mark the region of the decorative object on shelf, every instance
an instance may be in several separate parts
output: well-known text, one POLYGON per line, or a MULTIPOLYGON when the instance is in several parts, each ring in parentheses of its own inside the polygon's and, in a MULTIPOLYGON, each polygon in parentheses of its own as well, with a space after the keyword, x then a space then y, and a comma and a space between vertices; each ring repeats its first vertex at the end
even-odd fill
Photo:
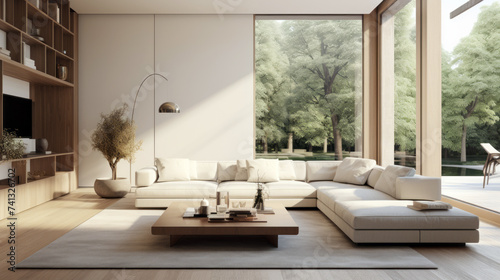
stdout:
POLYGON ((17 136, 15 132, 10 132, 4 128, 3 133, 0 137, 0 158, 3 162, 3 160, 9 160, 22 158, 24 154, 25 147, 23 143, 16 140, 17 136))
POLYGON ((28 180, 38 180, 42 178, 46 175, 45 171, 41 170, 37 170, 39 171, 32 171, 28 172, 28 180))
POLYGON ((36 139, 36 152, 39 153, 45 153, 47 151, 48 147, 48 142, 46 138, 38 138, 40 139, 36 139))
POLYGON ((65 81, 67 79, 68 75, 68 70, 67 66, 65 66, 58 64, 57 67, 57 77, 62 80, 65 81))
POLYGON ((122 107, 115 109, 107 115, 101 113, 101 120, 97 125, 97 127, 91 137, 92 145, 93 149, 100 151, 108 162, 112 172, 112 179, 96 179, 94 186, 96 193, 102 197, 123 197, 130 189, 130 183, 128 179, 121 178, 117 178, 117 165, 120 160, 125 159, 131 163, 133 162, 135 153, 140 149, 142 142, 135 142, 135 133, 136 127, 134 122, 125 117, 128 107, 125 103, 122 107))
POLYGON ((254 199, 254 203, 253 208, 255 208, 258 210, 265 210, 264 199, 265 201, 264 197, 266 194, 264 184, 259 182, 257 185, 257 191, 254 199))

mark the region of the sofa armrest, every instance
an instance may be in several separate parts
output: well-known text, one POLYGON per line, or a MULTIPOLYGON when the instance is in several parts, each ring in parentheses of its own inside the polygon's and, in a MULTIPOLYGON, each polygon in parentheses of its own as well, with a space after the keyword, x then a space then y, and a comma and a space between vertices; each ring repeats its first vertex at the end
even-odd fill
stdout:
POLYGON ((412 177, 398 177, 396 180, 396 198, 399 199, 422 200, 441 200, 441 178, 435 177, 417 176, 412 177))
POLYGON ((136 171, 135 176, 136 174, 135 180, 136 186, 140 187, 147 186, 151 185, 156 182, 158 178, 158 174, 157 169, 156 167, 146 167, 136 171))

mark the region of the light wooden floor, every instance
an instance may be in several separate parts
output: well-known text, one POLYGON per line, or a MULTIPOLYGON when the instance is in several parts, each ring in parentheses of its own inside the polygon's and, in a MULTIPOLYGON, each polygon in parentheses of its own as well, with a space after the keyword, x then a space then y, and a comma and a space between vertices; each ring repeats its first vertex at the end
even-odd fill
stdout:
MULTIPOLYGON (((6 260, 8 230, 6 226, 8 220, 0 220, 0 246, 1 250, 0 279, 48 279, 52 280, 65 279, 113 280, 166 279, 342 279, 500 279, 500 228, 485 222, 481 222, 481 243, 458 247, 440 246, 430 246, 414 247, 414 249, 435 263, 439 268, 435 270, 260 270, 166 270, 91 269, 71 270, 54 269, 32 270, 20 269, 15 272, 8 271, 6 260)), ((115 202, 115 199, 107 200, 101 199, 90 189, 84 188, 58 199, 43 204, 22 213, 18 214, 18 226, 16 231, 17 247, 17 262, 21 261, 115 202)))

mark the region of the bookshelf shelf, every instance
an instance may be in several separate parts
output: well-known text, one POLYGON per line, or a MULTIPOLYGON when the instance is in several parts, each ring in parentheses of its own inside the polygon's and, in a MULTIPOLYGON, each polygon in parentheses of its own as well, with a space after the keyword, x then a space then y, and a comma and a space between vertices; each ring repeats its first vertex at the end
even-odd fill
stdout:
MULTIPOLYGON (((0 0, 0 46, 8 55, 0 54, 0 87, 4 93, 4 75, 30 83, 29 95, 33 103, 32 139, 43 138, 48 139, 49 149, 54 152, 48 155, 42 154, 28 155, 23 158, 11 161, 12 168, 16 168, 17 188, 24 195, 18 196, 17 213, 67 193, 77 188, 78 133, 77 129, 78 117, 78 98, 76 70, 77 66, 78 14, 70 9, 70 2, 66 0, 0 0), (65 80, 58 78, 58 66, 66 66, 68 75, 65 80), (33 59, 36 70, 24 64, 26 56, 27 65, 33 59), (57 15, 52 14, 56 5, 57 15)), ((7 217, 6 206, 8 186, 5 179, 8 175, 3 173, 0 177, 0 220, 7 217)), ((3 133, 3 95, 0 99, 0 133, 3 133)))

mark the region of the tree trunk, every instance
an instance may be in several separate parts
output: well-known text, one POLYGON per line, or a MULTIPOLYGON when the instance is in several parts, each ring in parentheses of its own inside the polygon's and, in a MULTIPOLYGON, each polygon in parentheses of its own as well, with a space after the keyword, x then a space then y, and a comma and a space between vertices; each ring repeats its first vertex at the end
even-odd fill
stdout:
POLYGON ((466 153, 466 142, 467 128, 465 123, 464 121, 462 131, 461 148, 461 162, 466 162, 467 158, 466 153))
POLYGON ((311 143, 309 143, 308 146, 308 152, 312 152, 312 148, 313 148, 311 143))
POLYGON ((289 133, 288 138, 288 146, 287 148, 289 153, 293 153, 293 133, 289 133))
POLYGON ((117 169, 116 164, 110 164, 110 166, 112 170, 112 180, 116 180, 117 178, 117 169))
POLYGON ((326 153, 328 152, 328 139, 326 136, 324 140, 323 152, 326 153))
POLYGON ((336 114, 332 114, 331 120, 332 122, 334 141, 334 151, 336 155, 338 160, 343 160, 342 147, 342 139, 339 128, 338 127, 338 117, 336 114))
POLYGON ((266 154, 268 153, 268 145, 267 136, 265 136, 262 138, 263 146, 263 153, 266 154))

